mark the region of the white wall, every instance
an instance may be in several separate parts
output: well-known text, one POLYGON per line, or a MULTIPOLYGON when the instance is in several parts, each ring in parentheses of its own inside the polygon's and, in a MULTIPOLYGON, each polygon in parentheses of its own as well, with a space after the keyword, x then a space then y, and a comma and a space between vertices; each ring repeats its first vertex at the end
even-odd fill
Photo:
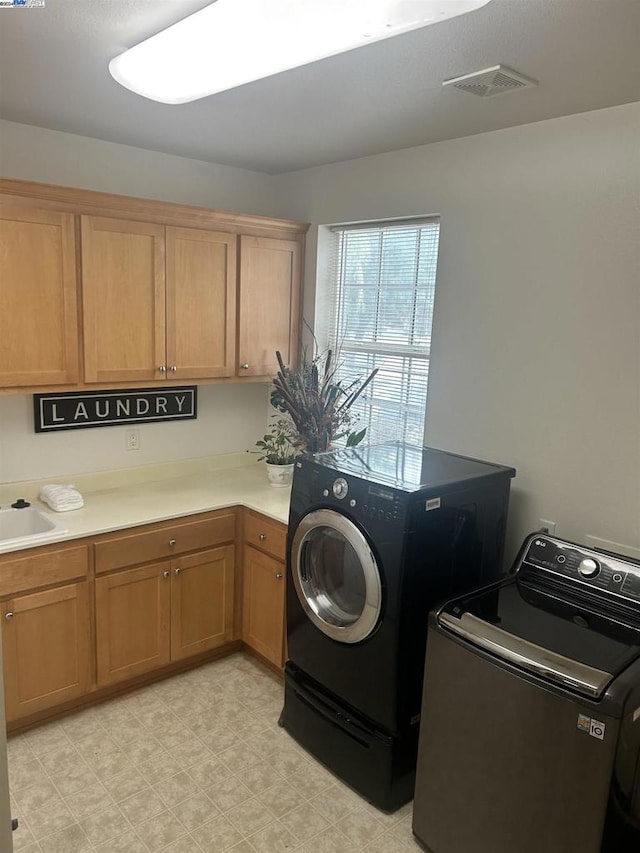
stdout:
POLYGON ((540 516, 558 522, 558 535, 583 542, 588 534, 640 547, 640 241, 640 104, 604 110, 294 173, 279 178, 279 191, 289 200, 288 215, 313 222, 307 245, 305 317, 313 317, 317 224, 424 214, 440 214, 442 223, 425 443, 433 446, 515 466, 518 472, 512 492, 508 558, 525 533, 537 527, 540 516))
MULTIPOLYGON (((125 451, 125 427, 82 430, 75 433, 33 434, 32 396, 0 396, 0 482, 56 477, 112 468, 124 468, 252 448, 267 427, 267 394, 265 384, 237 386, 201 386, 199 393, 199 413, 196 421, 148 424, 139 425, 141 447, 139 451, 125 451)), ((22 179, 262 215, 280 215, 273 179, 265 174, 217 165, 0 120, 0 176, 22 179)))

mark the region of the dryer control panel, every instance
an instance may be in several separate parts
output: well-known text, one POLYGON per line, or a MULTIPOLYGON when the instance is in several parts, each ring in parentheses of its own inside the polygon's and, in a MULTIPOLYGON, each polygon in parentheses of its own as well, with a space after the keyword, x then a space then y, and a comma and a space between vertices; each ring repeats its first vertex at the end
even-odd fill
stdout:
POLYGON ((577 544, 547 536, 534 534, 530 539, 516 568, 515 573, 540 573, 552 580, 555 577, 565 590, 568 582, 574 582, 584 589, 584 585, 602 594, 609 594, 626 598, 638 605, 640 601, 640 565, 630 560, 593 550, 577 544))
POLYGON ((341 475, 331 469, 317 468, 312 475, 312 502, 343 508, 362 520, 368 519, 383 522, 396 523, 404 519, 408 499, 407 495, 392 488, 343 474, 341 475))

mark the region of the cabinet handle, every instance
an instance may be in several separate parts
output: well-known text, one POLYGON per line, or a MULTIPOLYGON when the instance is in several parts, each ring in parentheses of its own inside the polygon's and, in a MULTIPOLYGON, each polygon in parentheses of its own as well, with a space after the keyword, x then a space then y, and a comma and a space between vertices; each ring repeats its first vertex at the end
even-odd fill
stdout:
POLYGON ((244 370, 248 370, 249 368, 249 364, 247 363, 243 363, 241 366, 242 369, 244 370))
POLYGON ((170 547, 174 547, 176 543, 176 541, 175 539, 171 539, 167 542, 170 547))
POLYGON ((259 539, 260 541, 264 541, 267 539, 267 535, 263 533, 259 534, 259 539))
POLYGON ((178 567, 178 568, 175 569, 175 575, 177 576, 181 574, 182 569, 178 567))
POLYGON ((167 579, 170 577, 170 571, 166 570, 164 571, 163 572, 163 576, 166 580, 167 579))
POLYGON ((283 573, 279 572, 278 571, 275 575, 276 579, 280 580, 281 579, 283 578, 283 573))
POLYGON ((6 620, 10 620, 13 618, 14 614, 14 613, 10 611, 5 614, 5 618, 6 620))
POLYGON ((171 365, 169 369, 172 372, 176 372, 177 370, 177 365, 171 365))
POLYGON ((167 369, 165 365, 162 365, 158 367, 158 370, 161 372, 166 372, 166 368, 167 369))

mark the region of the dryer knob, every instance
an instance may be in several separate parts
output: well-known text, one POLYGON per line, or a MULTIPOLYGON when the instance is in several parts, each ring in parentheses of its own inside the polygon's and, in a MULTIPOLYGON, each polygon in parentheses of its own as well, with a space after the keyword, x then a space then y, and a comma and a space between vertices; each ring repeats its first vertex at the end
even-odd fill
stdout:
POLYGON ((343 478, 339 478, 334 481, 332 489, 334 495, 337 499, 341 499, 345 498, 347 494, 349 489, 347 481, 343 478))
POLYGON ((600 566, 596 560, 589 558, 585 558, 580 563, 578 567, 578 571, 581 576, 588 578, 594 577, 600 572, 600 566))

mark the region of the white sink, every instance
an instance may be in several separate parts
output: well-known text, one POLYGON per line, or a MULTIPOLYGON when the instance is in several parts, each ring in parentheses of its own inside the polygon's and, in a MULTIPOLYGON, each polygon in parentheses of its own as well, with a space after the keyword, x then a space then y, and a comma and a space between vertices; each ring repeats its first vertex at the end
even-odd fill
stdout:
POLYGON ((15 509, 10 507, 6 509, 0 509, 0 550, 11 547, 34 544, 48 541, 68 532, 68 529, 47 514, 32 506, 27 508, 15 509))

